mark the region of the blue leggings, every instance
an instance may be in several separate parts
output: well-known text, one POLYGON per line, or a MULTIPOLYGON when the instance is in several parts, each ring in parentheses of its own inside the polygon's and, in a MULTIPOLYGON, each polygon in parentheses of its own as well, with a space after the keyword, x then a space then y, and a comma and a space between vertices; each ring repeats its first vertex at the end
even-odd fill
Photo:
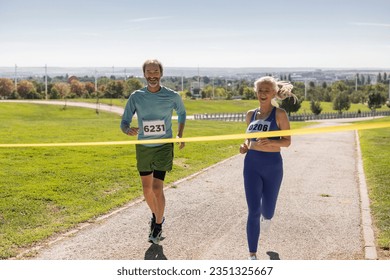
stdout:
POLYGON ((257 252, 258 242, 260 235, 260 218, 261 214, 265 219, 271 219, 274 215, 277 199, 283 176, 283 163, 281 155, 279 152, 264 152, 253 150, 249 150, 245 156, 243 173, 246 198, 248 207, 247 232, 247 236, 249 251, 254 253, 257 252))

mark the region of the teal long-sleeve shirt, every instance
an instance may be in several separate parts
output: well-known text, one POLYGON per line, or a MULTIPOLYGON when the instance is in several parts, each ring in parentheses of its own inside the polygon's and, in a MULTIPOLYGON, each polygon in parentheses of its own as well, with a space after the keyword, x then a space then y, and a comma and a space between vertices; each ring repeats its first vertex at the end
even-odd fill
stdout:
MULTIPOLYGON (((162 86, 159 92, 153 93, 148 91, 147 87, 137 90, 131 94, 127 102, 122 118, 120 127, 123 133, 127 134, 129 130, 132 119, 135 113, 137 114, 138 125, 139 129, 138 138, 139 140, 172 138, 172 114, 174 109, 178 116, 178 123, 185 123, 186 119, 186 111, 181 96, 176 92, 166 87, 162 86)), ((160 144, 150 144, 147 146, 157 146, 160 144)))

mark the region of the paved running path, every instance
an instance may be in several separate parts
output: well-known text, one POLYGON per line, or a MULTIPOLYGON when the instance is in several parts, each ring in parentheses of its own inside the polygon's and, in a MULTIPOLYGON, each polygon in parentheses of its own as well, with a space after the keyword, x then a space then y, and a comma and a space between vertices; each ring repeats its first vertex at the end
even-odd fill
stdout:
MULTIPOLYGON (((247 212, 243 189, 242 171, 244 155, 237 155, 196 175, 175 183, 175 187, 166 189, 166 221, 163 235, 167 237, 158 246, 147 243, 149 211, 144 201, 134 202, 106 218, 97 221, 40 248, 36 252, 35 259, 69 259, 80 260, 87 259, 118 260, 167 259, 174 260, 247 259, 247 250, 245 228, 247 212)), ((326 260, 331 259, 364 259, 364 244, 362 233, 355 133, 351 131, 335 133, 295 136, 291 146, 283 151, 285 173, 273 223, 269 232, 261 236, 258 255, 260 259, 326 260)), ((323 123, 322 125, 335 125, 335 123, 323 123)))
MULTIPOLYGON (((84 102, 76 102, 67 100, 66 103, 67 106, 82 107, 84 108, 97 109, 105 111, 111 112, 122 115, 123 113, 124 109, 118 106, 111 105, 99 103, 98 104, 94 103, 84 102)), ((29 103, 38 104, 53 105, 64 106, 65 104, 65 100, 60 101, 56 100, 1 100, 0 102, 17 103, 29 103)))
MULTIPOLYGON (((118 106, 101 103, 95 104, 97 103, 81 102, 68 101, 66 103, 67 106, 80 107, 103 111, 110 112, 117 114, 122 115, 125 109, 119 106, 118 106)), ((54 105, 62 106, 66 105, 64 100, 60 101, 56 100, 0 100, 0 102, 9 103, 31 103, 35 104, 54 105)), ((192 119, 195 117, 191 116, 187 116, 187 119, 192 119)), ((177 119, 177 116, 173 116, 173 119, 177 119)), ((124 100, 125 103, 128 100, 124 100)))

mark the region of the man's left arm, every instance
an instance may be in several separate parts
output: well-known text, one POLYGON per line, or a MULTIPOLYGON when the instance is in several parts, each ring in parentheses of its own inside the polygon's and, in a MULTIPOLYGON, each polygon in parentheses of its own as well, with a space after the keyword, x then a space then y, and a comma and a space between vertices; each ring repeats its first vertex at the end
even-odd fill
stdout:
MULTIPOLYGON (((178 127, 177 138, 182 138, 183 136, 186 119, 186 112, 183 101, 182 100, 180 95, 178 93, 178 98, 176 104, 175 109, 178 116, 178 127)), ((180 146, 179 147, 180 149, 184 148, 185 144, 185 142, 180 142, 180 146)))

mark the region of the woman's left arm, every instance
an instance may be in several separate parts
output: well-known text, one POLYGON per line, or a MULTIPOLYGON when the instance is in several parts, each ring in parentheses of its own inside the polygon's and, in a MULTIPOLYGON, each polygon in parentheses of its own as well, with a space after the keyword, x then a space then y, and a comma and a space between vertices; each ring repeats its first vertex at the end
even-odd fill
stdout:
MULTIPOLYGON (((278 127, 282 130, 290 130, 290 125, 288 117, 286 111, 280 108, 277 108, 276 115, 276 119, 278 127)), ((290 146, 291 142, 291 136, 281 136, 281 139, 279 140, 274 140, 275 143, 273 143, 279 147, 286 147, 290 146)))
MULTIPOLYGON (((258 138, 259 139, 257 142, 258 147, 278 147, 276 148, 286 147, 290 146, 291 142, 291 137, 289 136, 281 136, 280 139, 258 138)), ((282 130, 289 130, 290 128, 289 120, 286 113, 283 109, 277 108, 276 115, 276 120, 278 127, 282 130)))

